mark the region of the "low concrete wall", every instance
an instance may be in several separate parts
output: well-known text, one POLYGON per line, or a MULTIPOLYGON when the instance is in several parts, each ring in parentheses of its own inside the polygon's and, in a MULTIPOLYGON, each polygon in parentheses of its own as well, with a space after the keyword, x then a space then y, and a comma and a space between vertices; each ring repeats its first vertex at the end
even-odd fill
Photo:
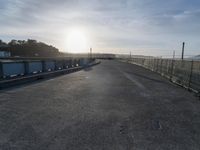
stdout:
POLYGON ((50 71, 54 71, 55 69, 55 62, 53 61, 44 61, 46 62, 42 62, 45 64, 44 69, 45 72, 48 71, 46 72, 50 71))
POLYGON ((10 77, 10 78, 20 75, 24 75, 25 73, 25 66, 24 62, 18 62, 12 63, 14 62, 9 62, 7 63, 2 63, 2 73, 1 78, 6 78, 10 77))
POLYGON ((0 80, 6 80, 14 78, 16 78, 24 76, 29 76, 34 74, 38 74, 46 72, 52 72, 54 71, 68 69, 77 67, 81 66, 83 67, 90 63, 91 62, 95 60, 87 58, 65 59, 63 58, 64 59, 58 58, 60 59, 50 59, 32 60, 16 60, 4 61, 0 62, 0 80))

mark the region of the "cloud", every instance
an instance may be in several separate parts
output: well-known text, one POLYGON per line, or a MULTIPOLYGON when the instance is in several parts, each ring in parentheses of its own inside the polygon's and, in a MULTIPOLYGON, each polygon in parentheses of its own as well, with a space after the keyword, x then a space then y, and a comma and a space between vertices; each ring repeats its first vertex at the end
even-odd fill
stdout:
MULTIPOLYGON (((65 32, 62 32, 73 26, 79 26, 83 27, 90 32, 91 36, 94 40, 93 47, 104 49, 102 48, 116 49, 120 48, 123 54, 123 49, 145 48, 153 49, 151 48, 169 49, 173 47, 177 48, 176 44, 182 40, 186 39, 196 46, 198 42, 197 37, 199 37, 200 31, 199 26, 200 22, 199 18, 200 14, 199 8, 200 4, 199 0, 191 0, 189 3, 188 0, 147 0, 117 0, 113 1, 101 0, 37 0, 0 0, 0 15, 1 13, 0 22, 0 37, 4 37, 6 39, 13 37, 18 38, 16 37, 23 38, 34 37, 40 40, 46 40, 43 42, 51 42, 61 49, 65 49, 62 43, 65 32)), ((190 47, 194 49, 199 47, 190 47)))

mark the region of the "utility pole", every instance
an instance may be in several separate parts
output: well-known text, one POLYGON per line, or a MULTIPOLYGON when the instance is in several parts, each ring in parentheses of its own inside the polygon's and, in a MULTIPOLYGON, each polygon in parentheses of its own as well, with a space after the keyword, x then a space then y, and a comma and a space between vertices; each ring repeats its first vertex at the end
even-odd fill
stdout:
POLYGON ((184 57, 184 52, 185 46, 185 42, 183 42, 182 49, 182 58, 181 58, 183 61, 184 57))

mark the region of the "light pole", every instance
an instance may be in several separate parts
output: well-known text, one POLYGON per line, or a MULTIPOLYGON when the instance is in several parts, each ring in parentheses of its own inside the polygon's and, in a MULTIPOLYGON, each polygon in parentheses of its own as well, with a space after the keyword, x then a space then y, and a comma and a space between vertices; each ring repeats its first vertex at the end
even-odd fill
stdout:
POLYGON ((184 52, 185 46, 185 42, 183 42, 182 49, 182 56, 181 58, 183 61, 184 57, 184 52))

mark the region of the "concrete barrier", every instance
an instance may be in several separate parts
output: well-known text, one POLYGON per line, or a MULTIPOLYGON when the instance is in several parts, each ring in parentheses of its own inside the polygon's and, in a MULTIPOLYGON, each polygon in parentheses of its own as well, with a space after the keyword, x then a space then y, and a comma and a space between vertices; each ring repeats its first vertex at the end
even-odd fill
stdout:
POLYGON ((95 60, 87 58, 83 58, 69 59, 60 58, 58 59, 52 59, 34 60, 5 60, 0 62, 0 80, 5 80, 13 78, 16 78, 21 76, 25 76, 29 75, 42 73, 46 72, 50 72, 60 70, 68 69, 78 67, 82 67, 86 66, 93 61, 95 60))
POLYGON ((56 76, 65 74, 80 70, 83 68, 92 66, 99 63, 100 62, 95 62, 95 59, 90 59, 82 58, 76 59, 78 58, 74 59, 53 59, 33 60, 21 60, 4 61, 0 62, 0 90, 3 89, 13 86, 22 84, 34 81, 39 79, 55 77, 56 76))
POLYGON ((43 65, 44 69, 43 72, 45 72, 54 71, 55 69, 55 62, 53 61, 43 61, 43 63, 44 67, 43 65))
POLYGON ((28 64, 27 68, 28 66, 27 71, 26 69, 27 74, 34 74, 39 73, 43 71, 42 61, 35 61, 33 62, 27 62, 27 66, 28 64))
POLYGON ((2 63, 2 70, 1 74, 2 72, 1 78, 5 79, 6 78, 10 78, 18 76, 21 76, 25 74, 25 66, 24 62, 5 62, 7 63, 2 63))

